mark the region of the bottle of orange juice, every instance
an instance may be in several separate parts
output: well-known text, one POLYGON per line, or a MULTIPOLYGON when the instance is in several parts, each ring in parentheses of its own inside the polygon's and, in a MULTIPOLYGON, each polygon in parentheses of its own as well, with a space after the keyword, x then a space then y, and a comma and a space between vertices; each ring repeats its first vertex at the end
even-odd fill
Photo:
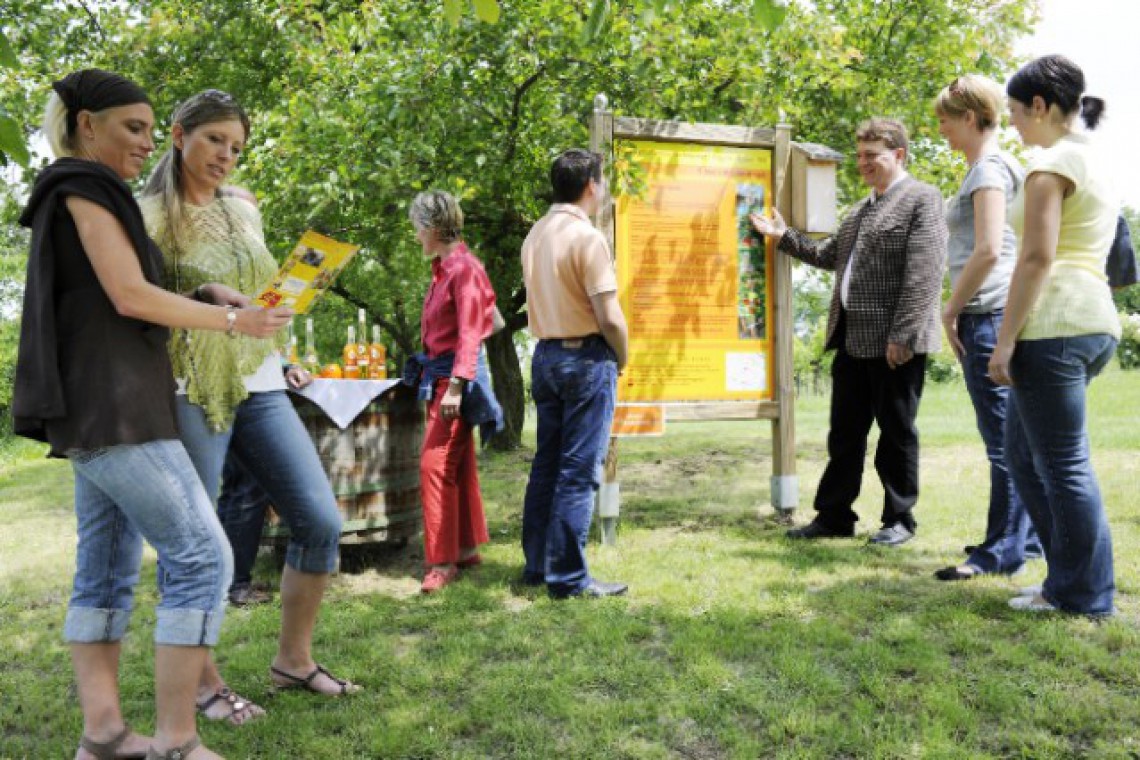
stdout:
POLYGON ((347 339, 342 352, 343 379, 359 379, 360 375, 358 361, 358 345, 356 340, 355 329, 354 325, 349 325, 347 329, 347 339))
POLYGON ((357 332, 356 336, 358 340, 356 353, 357 359, 358 375, 360 379, 368 379, 371 377, 370 370, 370 352, 368 343, 368 339, 365 310, 361 307, 358 311, 358 319, 357 332))
POLYGON ((386 350, 380 339, 380 329, 378 325, 372 324, 372 340, 369 346, 370 361, 369 368, 369 378, 380 380, 387 379, 386 362, 386 350))

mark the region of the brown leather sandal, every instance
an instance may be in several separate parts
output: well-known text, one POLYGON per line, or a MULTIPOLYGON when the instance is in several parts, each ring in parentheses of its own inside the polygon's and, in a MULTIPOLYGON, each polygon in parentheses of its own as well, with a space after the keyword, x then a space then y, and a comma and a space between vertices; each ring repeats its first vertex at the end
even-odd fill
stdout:
POLYGON ((201 739, 196 735, 191 739, 179 746, 162 753, 152 747, 146 754, 146 760, 184 760, 196 749, 201 745, 201 739))
POLYGON ((98 760, 140 760, 147 757, 147 752, 138 752, 127 754, 118 754, 117 751, 130 736, 133 730, 127 725, 126 724, 120 733, 110 740, 105 742, 96 742, 83 735, 80 740, 80 747, 92 755, 98 760))
POLYGON ((226 721, 233 725, 243 725, 264 715, 264 710, 252 702, 240 696, 227 686, 221 686, 213 695, 201 702, 196 702, 196 711, 209 720, 226 721), (225 701, 231 710, 228 714, 214 717, 207 714, 208 709, 219 701, 225 701), (236 720, 236 716, 247 708, 251 708, 250 715, 244 720, 240 721, 236 720))

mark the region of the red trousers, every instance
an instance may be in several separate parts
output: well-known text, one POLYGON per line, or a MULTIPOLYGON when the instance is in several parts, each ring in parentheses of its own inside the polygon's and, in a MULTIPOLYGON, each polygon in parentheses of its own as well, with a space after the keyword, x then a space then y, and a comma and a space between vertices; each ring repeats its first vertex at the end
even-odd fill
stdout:
POLYGON ((489 540, 478 478, 473 428, 461 419, 446 420, 439 416, 439 406, 446 391, 447 379, 436 383, 432 400, 428 403, 426 427, 420 466, 426 565, 454 564, 459 558, 461 550, 475 548, 489 540))

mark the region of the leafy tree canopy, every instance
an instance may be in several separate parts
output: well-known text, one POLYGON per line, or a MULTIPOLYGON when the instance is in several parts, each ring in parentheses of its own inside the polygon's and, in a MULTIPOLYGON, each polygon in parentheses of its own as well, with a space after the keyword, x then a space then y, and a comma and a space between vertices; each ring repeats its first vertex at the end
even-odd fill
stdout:
MULTIPOLYGON (((915 132, 915 173, 949 188, 958 170, 940 147, 930 104, 938 89, 958 74, 977 71, 1001 78, 1013 69, 1012 45, 1034 23, 1035 0, 708 0, 441 0, 214 0, 89 4, 4 0, 3 36, 18 53, 20 68, 0 84, 0 108, 19 125, 36 124, 52 78, 81 66, 98 65, 132 76, 150 90, 162 128, 179 99, 206 87, 224 88, 244 102, 254 117, 254 136, 237 179, 260 195, 270 245, 280 254, 310 225, 366 246, 358 262, 319 308, 324 353, 333 352, 355 307, 364 306, 382 326, 398 355, 413 350, 418 340, 418 319, 428 272, 405 216, 409 200, 419 190, 438 186, 460 195, 467 215, 466 235, 487 266, 512 333, 526 325, 518 253, 522 238, 548 205, 547 173, 550 161, 564 147, 585 145, 593 95, 603 91, 617 114, 652 118, 762 125, 788 120, 798 137, 850 152, 854 126, 877 113, 901 117, 915 132)), ((498 392, 508 410, 509 443, 518 442, 524 386, 509 334, 489 345, 498 392)), ((843 167, 841 186, 848 199, 859 185, 853 165, 843 167)), ((0 46, 0 64, 12 62, 0 46)))

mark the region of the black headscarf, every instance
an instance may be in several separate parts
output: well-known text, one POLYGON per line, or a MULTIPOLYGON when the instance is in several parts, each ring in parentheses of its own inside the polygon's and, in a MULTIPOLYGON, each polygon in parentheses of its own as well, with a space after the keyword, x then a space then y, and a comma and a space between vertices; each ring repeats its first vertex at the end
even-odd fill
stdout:
POLYGON ((53 89, 60 97, 67 109, 67 136, 73 136, 77 126, 77 115, 82 110, 97 112, 110 108, 141 103, 151 104, 144 90, 129 79, 114 73, 92 68, 78 71, 68 75, 52 84, 53 89))

